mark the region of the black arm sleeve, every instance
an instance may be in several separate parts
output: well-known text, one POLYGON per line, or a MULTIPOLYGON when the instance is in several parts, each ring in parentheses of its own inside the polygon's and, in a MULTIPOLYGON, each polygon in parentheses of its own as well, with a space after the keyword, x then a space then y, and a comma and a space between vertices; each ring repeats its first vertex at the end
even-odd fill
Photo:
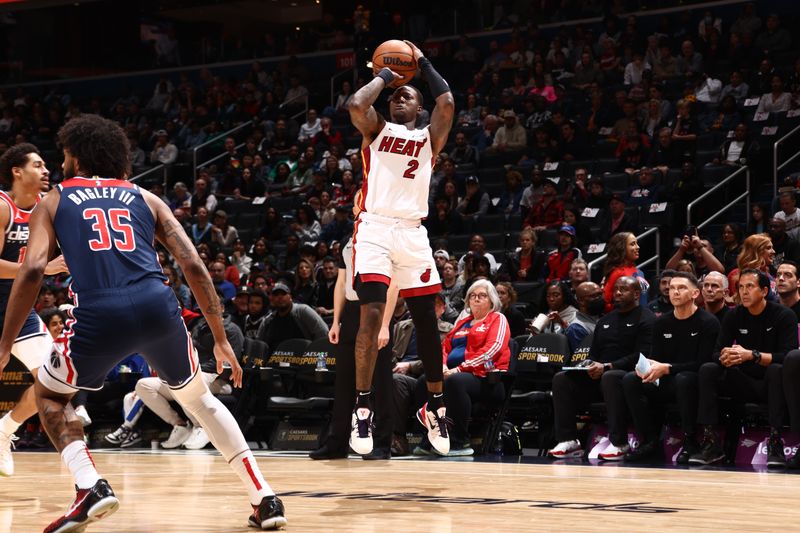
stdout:
POLYGON ((428 84, 432 94, 436 98, 441 95, 450 91, 449 85, 439 73, 434 68, 431 62, 426 57, 421 57, 418 62, 422 75, 428 84))

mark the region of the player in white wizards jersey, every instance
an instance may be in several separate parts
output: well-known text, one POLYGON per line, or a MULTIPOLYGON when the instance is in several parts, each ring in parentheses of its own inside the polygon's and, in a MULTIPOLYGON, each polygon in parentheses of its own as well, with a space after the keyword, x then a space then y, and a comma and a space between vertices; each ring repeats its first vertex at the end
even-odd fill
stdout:
POLYGON ((371 81, 354 94, 349 106, 352 122, 363 135, 362 150, 364 169, 359 207, 363 210, 355 224, 353 236, 353 282, 360 301, 360 325, 355 347, 357 398, 350 444, 357 453, 366 454, 372 451, 372 413, 370 391, 378 350, 378 336, 390 281, 394 279, 409 309, 416 329, 419 354, 424 366, 428 387, 428 401, 416 415, 428 431, 428 441, 439 454, 448 454, 449 438, 442 392, 443 366, 435 312, 435 295, 440 289, 440 282, 425 228, 420 223, 428 212, 428 194, 433 162, 446 143, 454 116, 454 101, 448 85, 416 46, 406 41, 412 48, 420 70, 435 99, 430 126, 415 130, 416 119, 424 107, 421 91, 409 85, 402 86, 394 91, 389 100, 389 122, 372 107, 383 89, 402 77, 386 67, 371 81))

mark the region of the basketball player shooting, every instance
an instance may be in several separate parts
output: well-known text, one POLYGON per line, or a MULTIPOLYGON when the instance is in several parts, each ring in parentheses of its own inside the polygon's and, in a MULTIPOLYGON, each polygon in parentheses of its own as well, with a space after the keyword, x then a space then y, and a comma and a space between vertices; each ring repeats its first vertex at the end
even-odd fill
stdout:
POLYGON ((417 344, 427 379, 428 401, 416 415, 427 430, 430 443, 435 451, 443 455, 448 453, 450 445, 442 389, 443 371, 441 345, 436 326, 435 295, 441 288, 426 230, 420 223, 428 214, 428 198, 433 162, 446 143, 454 116, 454 99, 447 83, 413 43, 405 41, 435 99, 429 127, 416 129, 415 123, 423 108, 423 97, 419 90, 409 85, 399 86, 389 98, 389 122, 372 107, 383 90, 408 79, 385 67, 367 84, 354 94, 349 107, 352 122, 363 135, 362 150, 364 173, 359 207, 362 211, 356 222, 352 239, 354 285, 360 301, 360 324, 355 347, 357 400, 352 418, 351 447, 357 453, 366 454, 372 451, 372 424, 373 414, 370 389, 378 351, 378 337, 390 282, 394 277, 411 315, 417 334, 417 344))
POLYGON ((253 509, 248 525, 268 530, 286 525, 283 506, 265 480, 233 416, 208 389, 200 373, 197 355, 181 317, 179 305, 158 263, 154 243, 157 238, 177 260, 213 333, 218 374, 226 361, 231 367, 234 386, 241 386, 242 371, 224 334, 221 306, 208 273, 186 233, 162 200, 124 179, 129 173, 129 145, 124 132, 115 122, 88 113, 69 121, 58 133, 59 144, 63 147, 65 181, 49 192, 31 214, 27 252, 11 290, 0 345, 0 373, 8 362, 11 349, 32 307, 49 260, 58 242, 74 279, 70 287, 75 303, 65 327, 66 346, 63 351, 40 366, 35 387, 37 405, 42 423, 74 480, 78 494, 67 512, 44 529, 45 533, 82 532, 89 523, 107 517, 118 509, 119 502, 107 481, 100 477, 84 440, 83 429, 68 400, 79 390, 100 390, 109 371, 129 353, 139 353, 169 386, 180 405, 198 419, 213 443, 244 483, 253 509))

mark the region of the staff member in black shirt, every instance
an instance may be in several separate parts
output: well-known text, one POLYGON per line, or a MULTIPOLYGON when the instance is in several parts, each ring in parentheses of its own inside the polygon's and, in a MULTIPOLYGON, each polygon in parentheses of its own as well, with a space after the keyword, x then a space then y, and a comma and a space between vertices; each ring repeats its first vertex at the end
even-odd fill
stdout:
POLYGON ((583 451, 577 437, 577 431, 575 419, 579 409, 595 399, 603 398, 608 407, 609 436, 612 444, 600 457, 608 460, 621 459, 628 450, 625 414, 625 400, 620 383, 626 372, 632 370, 640 353, 650 353, 653 323, 655 318, 652 312, 639 306, 641 287, 637 279, 624 275, 614 283, 613 302, 616 309, 597 321, 588 357, 592 362, 587 371, 563 371, 556 374, 553 380, 553 394, 556 438, 559 444, 548 452, 551 457, 558 458, 582 456, 583 451))
POLYGON ((681 425, 684 435, 683 449, 678 457, 678 464, 686 464, 692 454, 699 451, 695 438, 698 398, 698 370, 703 363, 710 362, 720 327, 719 322, 711 313, 697 307, 695 300, 700 292, 696 278, 692 273, 675 272, 669 283, 669 299, 674 311, 662 315, 656 319, 653 328, 652 349, 650 355, 650 370, 643 376, 637 371, 627 373, 622 381, 627 405, 636 429, 642 440, 640 446, 626 455, 626 461, 638 461, 652 458, 658 455, 660 448, 659 436, 664 406, 668 402, 677 400, 680 409, 681 425))
POLYGON ((712 314, 721 323, 730 310, 730 307, 726 304, 725 297, 728 293, 728 280, 726 276, 720 272, 712 271, 707 274, 703 277, 702 288, 702 294, 706 310, 712 314))
POLYGON ((702 365, 699 371, 699 399, 698 422, 704 426, 704 438, 701 450, 689 458, 690 464, 706 465, 725 460, 725 454, 713 430, 714 425, 718 424, 718 394, 723 392, 739 401, 767 401, 769 422, 771 432, 768 443, 767 466, 785 466, 784 448, 780 433, 784 416, 784 398, 782 364, 787 353, 798 347, 797 318, 791 310, 779 304, 765 300, 770 288, 770 279, 762 272, 755 269, 744 269, 740 275, 738 291, 742 304, 730 312, 723 321, 714 352, 713 361, 702 365))
POLYGON ((782 305, 792 310, 800 321, 800 294, 798 294, 798 265, 792 261, 783 261, 778 267, 776 275, 776 290, 782 305))

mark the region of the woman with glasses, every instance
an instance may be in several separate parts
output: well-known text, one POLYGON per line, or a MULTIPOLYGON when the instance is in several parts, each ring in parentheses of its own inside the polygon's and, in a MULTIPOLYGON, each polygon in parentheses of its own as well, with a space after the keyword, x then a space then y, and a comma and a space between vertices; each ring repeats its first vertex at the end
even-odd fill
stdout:
MULTIPOLYGON (((501 311, 501 301, 495 288, 489 280, 476 280, 466 292, 467 315, 457 323, 442 343, 444 374, 444 401, 453 423, 450 436, 451 442, 449 456, 473 455, 474 451, 470 446, 468 427, 473 401, 502 402, 505 392, 502 382, 488 379, 487 375, 492 372, 508 370, 510 355, 509 343, 510 335, 508 321, 501 311)), ((416 395, 420 405, 424 402, 426 391, 426 381, 424 375, 417 383, 416 395)), ((431 445, 424 439, 414 453, 418 455, 430 455, 431 445)))

